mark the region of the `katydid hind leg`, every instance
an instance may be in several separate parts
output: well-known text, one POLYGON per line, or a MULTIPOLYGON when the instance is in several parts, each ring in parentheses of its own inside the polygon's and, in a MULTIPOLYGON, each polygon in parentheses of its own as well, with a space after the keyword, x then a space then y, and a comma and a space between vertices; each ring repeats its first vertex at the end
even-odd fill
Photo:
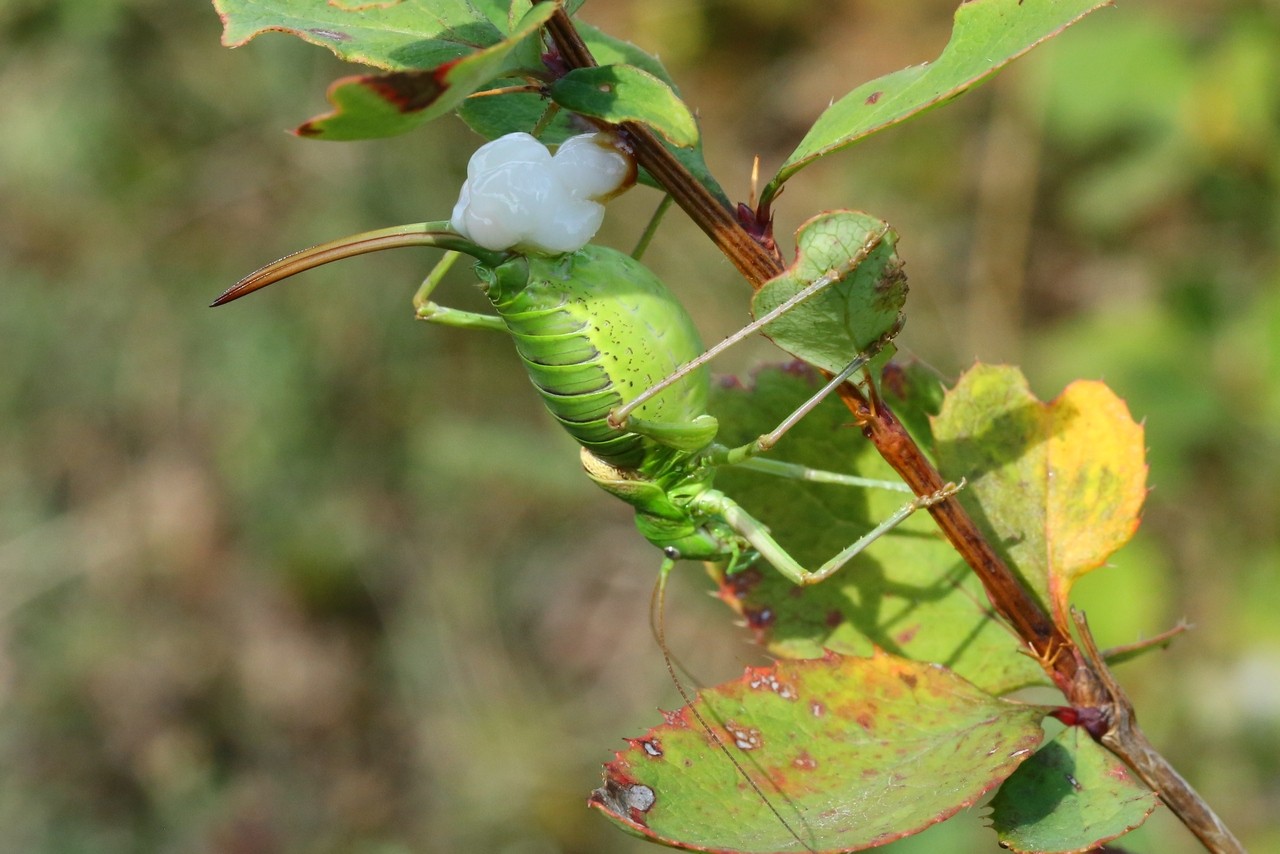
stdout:
MULTIPOLYGON (((847 278, 855 267, 871 253, 884 237, 888 230, 887 226, 883 230, 869 236, 865 242, 839 271, 831 271, 821 276, 780 304, 683 365, 627 403, 609 415, 610 425, 620 428, 625 427, 629 416, 634 410, 693 372, 732 346, 749 337, 814 296, 847 278)), ((860 353, 854 358, 865 360, 864 355, 860 353)))

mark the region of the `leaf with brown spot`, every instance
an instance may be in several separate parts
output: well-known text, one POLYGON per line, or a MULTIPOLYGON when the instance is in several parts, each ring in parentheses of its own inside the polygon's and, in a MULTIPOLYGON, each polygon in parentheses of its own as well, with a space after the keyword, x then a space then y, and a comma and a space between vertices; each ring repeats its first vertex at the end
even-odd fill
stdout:
POLYGON ((396 71, 380 75, 361 75, 341 78, 330 86, 326 96, 335 109, 329 113, 309 120, 297 129, 297 135, 333 141, 357 140, 390 136, 406 132, 454 110, 468 97, 497 78, 511 72, 510 61, 530 41, 536 44, 537 35, 556 8, 556 3, 535 5, 509 35, 483 49, 470 52, 427 70, 396 71))
POLYGON ((799 849, 793 832, 814 851, 853 851, 915 833, 969 806, 1011 774, 1040 741, 1043 709, 995 699, 943 668, 879 653, 869 658, 831 656, 749 669, 741 679, 703 692, 693 707, 725 743, 785 820, 785 826, 746 784, 687 708, 637 740, 606 766, 605 782, 589 801, 629 832, 673 846, 706 851, 771 852, 799 849))

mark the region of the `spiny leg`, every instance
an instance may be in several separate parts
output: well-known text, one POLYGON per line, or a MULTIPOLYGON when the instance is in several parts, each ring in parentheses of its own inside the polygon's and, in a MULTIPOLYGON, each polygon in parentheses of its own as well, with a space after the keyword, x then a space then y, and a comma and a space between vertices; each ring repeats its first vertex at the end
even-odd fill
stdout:
POLYGON ((773 447, 779 439, 842 383, 866 363, 866 356, 859 357, 785 418, 774 430, 742 446, 732 448, 711 444, 718 430, 718 423, 712 416, 703 415, 689 423, 672 424, 633 418, 628 425, 628 429, 668 446, 692 452, 707 448, 706 461, 717 466, 731 466, 786 478, 864 488, 880 488, 910 493, 910 487, 900 481, 876 479, 810 468, 799 464, 763 459, 758 456, 773 447))
POLYGON ((883 535, 894 528, 918 509, 928 507, 954 496, 964 485, 963 479, 959 484, 949 483, 933 494, 917 497, 901 507, 878 525, 814 570, 806 569, 772 537, 767 527, 730 498, 715 490, 707 492, 699 500, 699 510, 720 516, 737 533, 747 540, 762 558, 795 584, 801 586, 819 583, 832 575, 883 535))
POLYGON ((900 481, 883 480, 814 469, 797 464, 758 458, 760 454, 772 448, 783 435, 808 414, 844 382, 865 365, 868 357, 860 355, 791 413, 773 430, 744 445, 732 449, 713 445, 708 458, 713 464, 733 466, 786 478, 856 487, 880 488, 909 493, 911 488, 900 481))

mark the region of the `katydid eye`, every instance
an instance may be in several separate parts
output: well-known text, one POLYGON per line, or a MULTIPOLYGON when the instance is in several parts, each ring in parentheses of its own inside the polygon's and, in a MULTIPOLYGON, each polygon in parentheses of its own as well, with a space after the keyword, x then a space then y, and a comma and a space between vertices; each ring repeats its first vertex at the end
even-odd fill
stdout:
POLYGON ((475 152, 468 166, 468 176, 450 220, 454 230, 489 250, 521 249, 552 254, 577 251, 593 237, 603 221, 603 202, 634 184, 636 168, 633 161, 597 134, 585 134, 565 140, 554 156, 530 134, 513 133, 487 143, 475 152))

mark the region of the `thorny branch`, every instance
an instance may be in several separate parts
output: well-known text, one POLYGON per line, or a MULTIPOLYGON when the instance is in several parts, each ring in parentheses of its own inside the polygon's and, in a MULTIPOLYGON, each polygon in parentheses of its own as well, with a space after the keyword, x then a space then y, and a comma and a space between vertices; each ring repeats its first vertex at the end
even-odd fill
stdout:
MULTIPOLYGON (((1053 622, 993 549, 956 497, 932 505, 929 510, 944 535, 980 579, 995 610, 1008 622, 1072 705, 1104 723, 1095 736, 1152 787, 1209 852, 1231 854, 1245 850, 1207 804, 1148 741, 1137 725, 1133 706, 1099 655, 1082 617, 1076 617, 1084 649, 1053 622)), ((751 236, 731 213, 678 162, 647 127, 629 121, 619 126, 633 146, 635 157, 730 260, 755 289, 785 271, 785 264, 772 245, 766 246, 751 236)), ((879 452, 919 497, 934 494, 946 483, 885 402, 872 399, 853 383, 845 383, 839 394, 879 452)), ((563 8, 551 18, 546 29, 569 68, 594 66, 596 62, 563 8)))

